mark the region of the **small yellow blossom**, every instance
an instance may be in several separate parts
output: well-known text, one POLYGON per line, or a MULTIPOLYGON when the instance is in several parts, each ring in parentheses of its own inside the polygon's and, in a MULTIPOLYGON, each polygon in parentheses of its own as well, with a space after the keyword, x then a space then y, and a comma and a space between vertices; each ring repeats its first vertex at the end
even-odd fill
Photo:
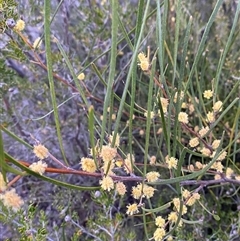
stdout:
POLYGON ((133 168, 132 164, 133 162, 134 165, 135 159, 133 155, 131 156, 131 154, 128 154, 125 160, 124 161, 124 169, 126 172, 127 173, 131 173, 133 172, 133 168), (132 156, 132 163, 131 162, 131 158, 132 156))
POLYGON ((139 66, 140 66, 143 71, 148 71, 150 66, 149 61, 144 61, 140 62, 139 66))
POLYGON ((199 145, 199 141, 197 137, 193 138, 189 141, 190 148, 191 147, 195 147, 199 145))
POLYGON ((139 185, 138 185, 134 187, 132 187, 132 196, 136 199, 140 199, 142 195, 142 188, 139 188, 139 185))
POLYGON ((178 216, 177 212, 171 212, 168 216, 168 220, 173 223, 175 223, 177 221, 178 217, 178 216))
POLYGON ((226 151, 222 151, 218 157, 217 160, 220 161, 224 160, 226 158, 227 154, 227 152, 226 151))
POLYGON ((148 60, 146 56, 143 52, 142 52, 138 54, 138 59, 140 62, 144 61, 148 61, 148 60))
POLYGON ((158 135, 162 133, 163 129, 161 128, 159 128, 157 132, 158 135))
MULTIPOLYGON (((180 199, 178 198, 174 198, 173 201, 175 207, 178 213, 180 210, 180 199)), ((187 209, 186 205, 183 205, 182 211, 182 215, 183 215, 187 213, 187 209)))
POLYGON ((142 136, 145 134, 145 131, 142 129, 139 130, 139 135, 142 136))
POLYGON ((211 156, 211 152, 208 148, 204 147, 199 151, 205 156, 209 156, 210 157, 211 156))
MULTIPOLYGON (((225 159, 227 155, 227 152, 226 151, 222 151, 219 156, 218 156, 216 160, 219 161, 221 161, 225 159)), ((216 151, 213 151, 212 156, 211 154, 211 158, 215 158, 213 157, 216 155, 216 151)))
POLYGON ((235 173, 234 172, 231 168, 228 167, 226 170, 226 178, 230 178, 229 179, 233 177, 231 176, 235 173))
POLYGON ((186 124, 188 123, 188 114, 184 112, 180 112, 178 115, 178 118, 179 122, 186 124))
POLYGON ((211 167, 211 169, 214 169, 218 172, 222 173, 223 171, 224 166, 222 164, 220 161, 216 161, 211 167))
POLYGON ((161 102, 162 106, 167 108, 169 104, 168 99, 160 97, 161 102))
MULTIPOLYGON (((114 147, 119 147, 120 143, 120 137, 118 133, 117 133, 115 141, 114 147)), ((109 143, 112 144, 114 133, 114 132, 111 133, 113 134, 109 136, 109 143)))
POLYGON ((138 55, 138 59, 140 63, 138 64, 141 68, 143 71, 148 71, 150 66, 149 60, 148 59, 143 53, 139 53, 138 55))
POLYGON ((4 180, 2 173, 0 171, 0 191, 5 191, 7 187, 7 185, 5 181, 4 180))
POLYGON ((189 113, 192 114, 195 110, 195 108, 193 104, 189 104, 188 110, 189 108, 189 113))
POLYGON ((199 126, 197 125, 198 126, 194 126, 194 131, 197 132, 199 131, 199 126))
POLYGON ((40 144, 36 145, 35 145, 33 149, 33 153, 41 160, 48 157, 49 153, 48 154, 48 149, 44 146, 40 144))
POLYGON ((160 176, 160 174, 159 173, 155 171, 152 171, 146 174, 146 178, 148 182, 153 182, 157 181, 157 180, 160 176))
POLYGON ((139 212, 138 207, 136 203, 132 204, 129 204, 127 207, 127 209, 126 214, 131 215, 135 214, 139 212))
POLYGON ((114 112, 111 117, 112 120, 116 120, 116 114, 114 112))
MULTIPOLYGON (((174 103, 178 102, 177 101, 178 96, 178 92, 176 92, 174 98, 174 103)), ((184 96, 184 92, 182 90, 180 93, 180 98, 178 99, 182 100, 184 96)))
POLYGON ((188 170, 193 172, 194 170, 194 166, 191 164, 187 166, 187 168, 188 170))
POLYGON ((117 191, 119 195, 123 196, 126 192, 126 187, 123 182, 117 182, 116 185, 116 191, 117 191))
POLYGON ((87 158, 83 157, 82 159, 81 157, 81 162, 80 162, 82 166, 82 170, 87 172, 94 173, 97 169, 97 168, 93 159, 91 158, 87 158))
POLYGON ((102 6, 105 4, 106 4, 107 0, 101 0, 101 2, 100 2, 102 6))
POLYGON ((221 175, 217 174, 214 176, 215 181, 216 180, 220 180, 221 179, 221 175))
POLYGON ((186 109, 188 106, 186 102, 183 102, 181 107, 182 109, 186 109))
POLYGON ((212 148, 215 150, 219 147, 221 140, 214 140, 212 144, 212 148))
POLYGON ((182 196, 186 199, 191 195, 190 190, 189 192, 186 188, 182 193, 182 196))
POLYGON ((136 199, 140 199, 142 197, 151 198, 154 194, 155 189, 154 188, 149 186, 145 184, 144 185, 140 183, 136 187, 132 187, 132 196, 136 199))
POLYGON ((0 197, 3 201, 4 206, 8 207, 13 209, 13 211, 16 211, 20 209, 20 208, 24 203, 20 196, 17 194, 15 189, 12 189, 8 191, 4 191, 6 192, 0 196, 0 197))
POLYGON ((222 105, 223 105, 222 101, 217 101, 213 106, 213 108, 212 108, 214 112, 221 112, 222 110, 222 105))
POLYGON ((173 241, 173 236, 169 235, 171 236, 168 236, 167 241, 173 241))
POLYGON ((111 146, 104 145, 103 147, 102 145, 102 149, 100 155, 100 156, 103 160, 104 162, 108 162, 112 160, 116 157, 117 153, 117 149, 115 148, 109 147, 111 146))
POLYGON ((207 115, 206 121, 210 123, 213 123, 215 120, 215 116, 213 112, 208 112, 207 115))
POLYGON ((240 175, 236 175, 235 178, 236 180, 240 181, 240 175))
POLYGON ((118 167, 122 167, 124 162, 122 159, 119 159, 115 161, 116 166, 118 167))
POLYGON ((197 201, 195 200, 199 200, 200 198, 200 194, 198 193, 193 193, 192 195, 188 200, 186 204, 186 205, 191 206, 197 201))
POLYGON ((149 198, 153 197, 155 189, 152 187, 145 184, 144 183, 143 190, 143 196, 144 196, 149 199, 149 198))
MULTIPOLYGON (((154 112, 152 110, 150 113, 150 117, 152 120, 155 116, 154 112)), ((144 115, 147 119, 148 116, 148 114, 147 110, 144 114, 144 115)))
POLYGON ((156 156, 151 156, 150 159, 150 165, 155 165, 156 163, 156 156))
POLYGON ((205 90, 203 94, 204 98, 209 99, 213 96, 213 91, 211 90, 205 90))
POLYGON ((166 233, 166 231, 162 228, 157 228, 153 235, 154 240, 157 241, 162 241, 166 233))
POLYGON ((19 19, 16 23, 15 28, 14 26, 14 30, 19 31, 23 31, 25 27, 25 22, 23 20, 19 19))
POLYGON ((41 159, 40 161, 32 163, 29 167, 32 171, 39 173, 40 175, 44 175, 42 174, 44 173, 46 168, 47 168, 47 164, 43 162, 42 161, 41 159))
POLYGON ((177 169, 177 167, 178 159, 177 159, 173 157, 169 157, 171 158, 166 158, 166 163, 168 164, 168 168, 170 169, 175 168, 173 169, 177 169))
POLYGON ((202 163, 198 161, 195 163, 195 165, 197 168, 198 169, 202 169, 203 167, 202 163))
POLYGON ((102 180, 100 180, 100 184, 102 188, 103 189, 109 191, 112 189, 114 189, 114 184, 113 180, 110 176, 106 176, 105 178, 104 176, 102 180))
POLYGON ((33 44, 33 48, 35 49, 39 49, 41 47, 42 41, 40 37, 39 37, 37 38, 36 38, 33 44))
POLYGON ((162 216, 158 216, 157 218, 156 216, 155 222, 156 226, 160 227, 164 227, 165 223, 165 219, 162 218, 162 216))
POLYGON ((77 77, 79 81, 80 80, 81 81, 85 79, 85 74, 84 73, 80 73, 77 77))
POLYGON ((168 101, 168 99, 164 98, 160 97, 162 98, 160 98, 163 111, 163 113, 167 113, 167 109, 169 104, 168 101))
POLYGON ((202 137, 204 137, 207 133, 209 131, 209 127, 208 126, 204 128, 203 128, 199 131, 199 135, 202 137))

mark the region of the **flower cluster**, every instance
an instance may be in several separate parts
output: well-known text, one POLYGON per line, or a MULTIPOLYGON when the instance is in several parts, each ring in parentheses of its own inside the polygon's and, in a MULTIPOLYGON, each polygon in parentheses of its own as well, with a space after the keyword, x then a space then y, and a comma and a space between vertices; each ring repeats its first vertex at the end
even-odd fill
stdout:
POLYGON ((190 147, 195 147, 199 145, 199 140, 196 136, 195 138, 192 138, 189 142, 190 147))
POLYGON ((135 214, 139 212, 138 207, 139 206, 135 203, 133 204, 131 204, 127 205, 127 209, 126 214, 131 215, 135 214))
POLYGON ((15 189, 5 191, 3 194, 0 194, 0 198, 5 206, 8 208, 10 208, 15 212, 19 210, 24 203, 24 202, 21 197, 17 194, 15 189))
POLYGON ((100 157, 102 158, 103 162, 107 162, 111 161, 116 157, 117 153, 117 149, 112 147, 108 145, 104 145, 104 147, 103 145, 100 153, 100 157))
POLYGON ((163 113, 166 114, 168 110, 167 109, 169 104, 168 99, 160 97, 161 105, 162 105, 163 113))
POLYGON ((189 120, 188 122, 188 114, 184 112, 180 112, 178 115, 178 118, 179 122, 186 124, 188 124, 189 120))
POLYGON ((85 79, 85 74, 84 73, 80 73, 77 77, 79 81, 80 80, 81 81, 85 79))
POLYGON ((140 63, 139 64, 140 68, 144 71, 148 71, 150 66, 149 59, 143 54, 145 53, 139 53, 138 55, 138 59, 140 63))
MULTIPOLYGON (((181 215, 181 216, 187 213, 187 206, 185 205, 192 206, 195 202, 195 201, 200 199, 200 194, 196 193, 191 194, 188 190, 184 190, 182 193, 184 200, 181 202, 179 198, 174 198, 172 202, 174 206, 173 211, 172 211, 168 214, 167 221, 161 216, 157 216, 155 219, 155 224, 157 227, 153 235, 153 239, 156 241, 160 241, 165 240, 164 238, 166 234, 166 227, 168 223, 173 224, 177 222, 179 216, 180 210, 182 210, 181 215)), ((183 224, 182 218, 179 223, 180 228, 183 224)), ((168 241, 173 240, 171 235, 167 239, 168 241)))
POLYGON ((142 70, 143 71, 148 71, 150 67, 149 58, 143 53, 142 53, 138 54, 138 56, 139 64, 138 64, 142 70))
POLYGON ((203 94, 204 98, 209 99, 213 97, 213 91, 211 90, 205 90, 203 94))
POLYGON ((160 176, 160 174, 159 173, 155 171, 152 171, 146 174, 146 178, 148 182, 153 182, 157 181, 160 176))
POLYGON ((109 190, 114 189, 114 184, 113 179, 109 176, 105 176, 101 181, 100 179, 100 183, 103 190, 111 191, 109 190))
POLYGON ((170 158, 167 156, 165 157, 167 165, 169 169, 174 169, 172 168, 177 169, 177 167, 178 159, 174 158, 175 157, 170 157, 170 158))
POLYGON ((116 190, 119 195, 122 196, 126 193, 126 187, 123 182, 117 182, 116 185, 116 190))
POLYGON ((196 192, 192 193, 192 194, 186 189, 182 192, 182 196, 184 197, 186 205, 189 206, 193 206, 196 201, 200 199, 200 194, 196 192))
POLYGON ((97 169, 97 167, 95 163, 94 159, 91 158, 87 158, 83 157, 82 159, 81 157, 81 162, 80 162, 82 166, 82 170, 87 172, 94 173, 97 169))
POLYGON ((33 151, 36 156, 41 160, 48 157, 49 153, 47 148, 44 146, 40 144, 36 145, 34 145, 33 151))
POLYGON ((23 20, 19 19, 16 23, 16 24, 14 28, 15 31, 23 31, 25 27, 25 22, 23 20))
POLYGON ((40 175, 44 175, 43 174, 45 171, 47 167, 47 164, 43 162, 42 161, 41 159, 40 161, 33 163, 29 166, 30 169, 35 172, 39 173, 40 175))
POLYGON ((35 49, 39 49, 41 47, 42 43, 42 41, 40 37, 38 37, 38 39, 37 37, 33 43, 33 48, 35 49))
POLYGON ((149 186, 146 184, 145 184, 140 183, 140 184, 136 185, 138 186, 132 187, 132 196, 136 199, 145 198, 143 197, 149 198, 153 197, 155 189, 153 187, 149 186))

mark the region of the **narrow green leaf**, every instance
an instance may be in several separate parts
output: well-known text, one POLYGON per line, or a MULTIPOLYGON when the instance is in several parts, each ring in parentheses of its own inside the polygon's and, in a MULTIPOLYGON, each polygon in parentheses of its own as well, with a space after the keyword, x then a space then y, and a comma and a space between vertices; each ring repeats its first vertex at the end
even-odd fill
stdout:
POLYGON ((51 5, 51 1, 45 0, 44 3, 44 27, 45 41, 46 51, 47 69, 51 98, 53 107, 55 124, 60 148, 65 164, 68 165, 68 164, 64 151, 62 138, 61 134, 59 117, 58 112, 56 97, 56 93, 54 85, 53 74, 52 64, 51 45, 51 39, 50 25, 51 5))
POLYGON ((90 106, 88 110, 88 125, 90 140, 90 142, 92 150, 93 157, 96 167, 98 167, 96 159, 96 151, 95 146, 96 146, 94 138, 94 107, 92 106, 90 106))
MULTIPOLYGON (((111 1, 111 6, 112 12, 111 14, 112 18, 111 45, 112 45, 111 49, 110 66, 110 70, 109 75, 104 103, 103 110, 103 116, 101 132, 100 145, 101 148, 102 146, 105 135, 107 121, 108 111, 108 107, 112 108, 113 104, 113 88, 115 73, 117 54, 117 45, 118 25, 118 1, 112 0, 111 1)), ((114 133, 113 139, 113 143, 115 143, 117 133, 114 133)), ((109 128, 108 128, 110 131, 111 122, 110 120, 109 124, 109 128)))
POLYGON ((147 209, 143 207, 141 207, 144 211, 153 213, 156 212, 160 212, 164 210, 165 210, 170 207, 172 202, 169 202, 159 207, 152 209, 147 209))
POLYGON ((4 181, 6 182, 6 165, 7 165, 5 161, 4 147, 3 144, 2 132, 0 129, 0 170, 3 176, 4 181))
POLYGON ((198 220, 194 221, 190 220, 187 220, 183 218, 180 219, 184 222, 182 223, 191 224, 201 224, 204 222, 202 220, 198 220))

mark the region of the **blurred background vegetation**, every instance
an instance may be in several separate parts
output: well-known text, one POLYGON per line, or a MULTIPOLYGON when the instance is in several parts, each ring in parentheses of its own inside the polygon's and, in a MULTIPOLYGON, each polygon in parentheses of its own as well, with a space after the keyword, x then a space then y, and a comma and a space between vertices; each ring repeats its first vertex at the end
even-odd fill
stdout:
MULTIPOLYGON (((52 111, 52 105, 46 69, 35 62, 33 52, 12 29, 5 25, 7 19, 11 18, 15 21, 20 18, 27 23, 23 33, 32 44, 37 37, 42 37, 44 33, 44 16, 43 1, 29 1, 19 0, 16 5, 13 1, 0 1, 1 16, 0 61, 1 124, 20 138, 33 145, 32 136, 46 146, 55 157, 62 159, 52 111)), ((17 217, 10 215, 7 218, 2 209, 0 217, 5 220, 0 226, 1 240, 17 240, 22 235, 22 240, 28 240, 28 230, 32 229, 40 240, 99 240, 109 240, 101 227, 110 223, 118 224, 116 240, 145 240, 140 218, 130 218, 125 215, 125 206, 133 199, 130 194, 120 200, 115 196, 109 197, 106 193, 70 190, 44 182, 32 176, 26 176, 17 183, 17 191, 24 199, 29 208, 17 217), (33 220, 30 226, 25 225, 29 220, 33 220)), ((52 11, 51 34, 58 39, 67 55, 76 74, 83 72, 86 76, 84 82, 87 101, 94 106, 96 116, 100 119, 103 112, 103 105, 106 89, 95 70, 93 64, 97 67, 103 79, 107 81, 109 71, 111 40, 111 18, 109 1, 92 0, 58 1, 51 1, 52 11)), ((81 97, 77 94, 71 74, 65 60, 56 45, 52 42, 52 51, 53 71, 58 75, 54 79, 56 97, 60 119, 63 142, 66 157, 71 167, 80 168, 80 158, 89 154, 89 141, 87 109, 81 97)), ((203 202, 211 212, 216 212, 220 219, 215 221, 214 216, 204 211, 201 206, 197 206, 187 215, 195 220, 204 219, 204 224, 194 224, 177 231, 176 240, 240 240, 239 188, 229 184, 204 189, 203 202)), ((237 1, 225 0, 222 5, 209 34, 204 52, 193 78, 201 81, 201 89, 211 89, 211 80, 215 77, 219 59, 226 44, 237 7, 237 1)), ((190 15, 193 20, 187 58, 188 66, 192 66, 202 36, 209 18, 217 1, 197 0, 182 0, 179 39, 179 43, 183 42, 190 15)), ((222 101, 239 81, 240 71, 240 54, 239 23, 221 74, 218 90, 222 101)), ((113 91, 121 98, 133 51, 119 30, 116 73, 113 91)), ((130 1, 120 1, 119 16, 132 43, 134 42, 138 0, 130 1)), ((151 46, 151 58, 158 47, 156 36, 156 1, 150 1, 150 14, 146 24, 140 51, 147 52, 147 46, 151 46)), ((5 151, 17 159, 31 163, 37 160, 31 151, 7 134, 3 133, 5 151)), ((175 33, 175 1, 169 0, 167 22, 166 45, 170 52, 174 49, 175 33)), ((98 185, 99 179, 91 177, 70 175, 49 174, 50 177, 75 185, 94 186, 98 185)), ((138 68, 138 80, 136 88, 136 104, 147 110, 148 80, 138 68)), ((145 140, 138 132, 145 129, 146 123, 143 113, 135 113, 136 119, 133 124, 133 137, 144 146, 145 140)), ((139 163, 143 162, 143 153, 136 143, 128 143, 128 132, 121 134, 121 150, 127 154, 130 144, 139 163)), ((165 203, 176 193, 167 186, 162 185, 152 203, 165 203)), ((224 127, 218 130, 221 138, 223 130, 233 125, 233 123, 239 105, 233 108, 229 115, 224 117, 224 127)), ((119 129, 124 130, 129 116, 128 110, 124 110, 119 129)), ((38 50, 39 59, 46 65, 44 46, 38 50)), ((149 156, 156 155, 159 146, 152 145, 149 151, 149 156)), ((166 68, 165 77, 172 80, 173 73, 172 68, 166 68)), ((198 97, 197 87, 193 82, 192 96, 198 97)), ((235 152, 236 165, 240 168, 240 154, 235 152)), ((171 60, 167 54, 163 65, 167 67, 171 60)), ((114 102, 114 114, 118 112, 119 101, 114 102)), ((231 103, 239 94, 239 90, 227 101, 231 103)), ((167 154, 163 143, 161 153, 167 154)), ((161 123, 156 123, 156 129, 161 127, 161 123)), ((180 67, 180 56, 176 61, 180 67)), ((179 44, 179 57, 182 50, 179 44)), ((50 166, 57 166, 53 161, 50 166)), ((130 104, 129 95, 126 101, 130 104)), ((114 121, 110 133, 114 128, 114 121)), ((194 117, 191 122, 194 126, 194 117)), ((129 183, 128 190, 132 189, 129 183)), ((154 232, 154 223, 151 228, 154 232)))

